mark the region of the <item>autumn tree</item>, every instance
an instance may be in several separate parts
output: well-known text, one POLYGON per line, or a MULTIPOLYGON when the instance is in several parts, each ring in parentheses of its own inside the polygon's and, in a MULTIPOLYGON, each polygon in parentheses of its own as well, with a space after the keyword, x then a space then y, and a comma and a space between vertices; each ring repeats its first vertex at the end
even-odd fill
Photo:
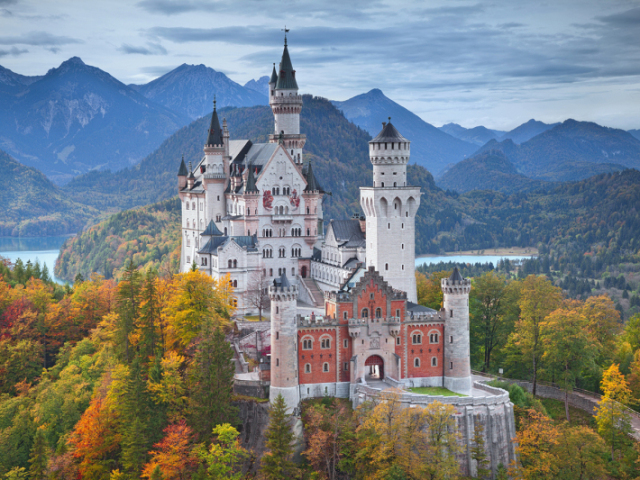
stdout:
POLYGON ((205 444, 200 444, 196 450, 196 454, 206 465, 209 480, 240 480, 243 476, 239 468, 243 459, 248 456, 248 452, 240 444, 238 438, 239 434, 237 430, 226 422, 225 424, 215 426, 212 431, 214 439, 209 448, 207 449, 205 444))
POLYGON ((555 449, 559 441, 559 431, 550 418, 541 412, 530 409, 521 420, 520 428, 517 433, 517 452, 521 465, 510 465, 511 477, 515 478, 549 480, 557 478, 556 473, 555 449))
POLYGON ((611 459, 615 462, 615 454, 616 446, 620 446, 626 440, 626 436, 631 432, 630 418, 628 413, 626 405, 632 402, 631 390, 623 374, 620 372, 617 364, 613 364, 604 373, 602 378, 601 387, 603 394, 597 408, 596 420, 598 427, 598 432, 611 447, 611 459))
POLYGON ((280 393, 272 403, 269 414, 269 425, 265 433, 265 445, 267 450, 261 460, 261 466, 260 471, 266 480, 281 480, 293 478, 297 467, 292 463, 294 435, 290 425, 290 416, 287 412, 287 406, 283 397, 280 393))
POLYGON ((560 288, 556 287, 544 277, 529 275, 522 283, 519 306, 521 312, 520 317, 515 326, 515 331, 510 335, 509 342, 513 346, 512 351, 516 351, 523 359, 531 365, 531 371, 533 387, 532 394, 536 394, 538 375, 541 361, 544 352, 541 335, 541 326, 548 314, 557 309, 560 305, 562 296, 560 288))
POLYGON ((185 358, 172 351, 168 351, 163 359, 156 359, 156 364, 160 362, 159 371, 159 376, 155 375, 150 375, 147 387, 154 401, 158 405, 163 405, 170 422, 175 422, 184 419, 184 410, 188 399, 187 394, 187 389, 182 374, 182 368, 185 358))
POLYGON ((212 322, 206 320, 202 327, 200 336, 192 363, 189 368, 190 398, 189 408, 192 425, 201 438, 206 438, 210 433, 214 425, 226 423, 237 424, 237 409, 232 405, 233 387, 235 368, 233 361, 233 351, 230 344, 226 341, 222 329, 214 326, 212 322))
POLYGON ((39 428, 36 431, 29 461, 30 466, 28 473, 31 480, 47 480, 48 447, 43 429, 39 428))
POLYGON ((198 462, 197 457, 193 451, 193 432, 184 420, 168 426, 164 429, 165 436, 161 441, 154 445, 154 449, 150 451, 151 459, 143 468, 142 477, 150 479, 153 475, 158 467, 164 480, 187 480, 191 478, 191 474, 196 470, 198 462))
POLYGON ((441 287, 441 279, 447 278, 451 275, 451 271, 442 271, 431 273, 428 277, 419 272, 416 272, 416 279, 418 302, 420 304, 436 310, 441 310, 443 299, 443 293, 441 287))
POLYGON ((582 307, 582 313, 587 320, 587 328, 592 338, 597 340, 600 346, 598 351, 596 360, 599 365, 609 365, 613 361, 616 348, 616 343, 622 330, 620 314, 616 308, 614 302, 606 295, 600 295, 587 298, 582 307))
POLYGON ((490 463, 485 450, 484 429, 484 425, 476 419, 474 427, 473 445, 470 449, 472 459, 476 462, 476 473, 477 477, 482 479, 490 477, 491 475, 490 463))
POLYGON ((565 308, 561 308, 550 313, 542 323, 540 331, 544 346, 544 353, 543 358, 546 364, 557 373, 556 380, 562 387, 565 393, 564 398, 566 419, 570 422, 568 394, 575 387, 577 379, 582 372, 595 369, 595 359, 599 350, 599 345, 588 329, 589 323, 579 306, 570 304, 565 308))
POLYGON ((253 271, 249 276, 246 292, 244 294, 245 304, 250 305, 258 310, 259 321, 263 320, 262 314, 264 310, 269 308, 270 300, 268 292, 269 280, 266 275, 266 270, 263 264, 258 269, 253 271))

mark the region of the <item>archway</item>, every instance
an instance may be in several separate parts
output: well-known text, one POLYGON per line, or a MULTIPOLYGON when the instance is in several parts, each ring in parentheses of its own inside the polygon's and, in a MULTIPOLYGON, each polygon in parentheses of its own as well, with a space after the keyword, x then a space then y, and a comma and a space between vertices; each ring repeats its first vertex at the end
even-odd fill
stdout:
POLYGON ((382 358, 378 355, 370 355, 365 362, 365 378, 367 381, 374 380, 380 380, 384 379, 384 362, 382 358))
POLYGON ((307 268, 306 266, 302 266, 301 269, 301 276, 302 278, 306 278, 307 276, 307 268))

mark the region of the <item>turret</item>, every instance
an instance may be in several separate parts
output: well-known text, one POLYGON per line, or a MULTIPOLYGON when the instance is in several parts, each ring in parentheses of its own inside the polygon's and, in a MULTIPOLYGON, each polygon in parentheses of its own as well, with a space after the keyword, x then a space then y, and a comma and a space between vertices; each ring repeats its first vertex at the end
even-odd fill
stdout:
POLYGON ((373 166, 373 187, 361 187, 361 205, 366 217, 366 262, 368 267, 373 266, 393 288, 407 292, 408 301, 417 303, 417 294, 415 276, 415 216, 420 203, 420 188, 409 186, 406 176, 406 166, 409 160, 410 143, 392 124, 389 117, 388 123, 384 121, 382 130, 369 144, 370 160, 373 166))
POLYGON ((217 113, 215 96, 214 98, 213 109, 210 125, 204 147, 205 159, 203 163, 204 167, 203 185, 206 190, 206 218, 211 219, 217 222, 221 225, 221 219, 224 217, 226 209, 226 199, 224 193, 227 179, 228 169, 228 156, 229 134, 225 120, 221 129, 217 113))
POLYGON ((184 161, 184 156, 182 156, 181 164, 180 165, 178 175, 178 186, 179 190, 183 189, 186 186, 188 173, 186 165, 184 161))
POLYGON ((472 387, 472 380, 470 366, 469 313, 469 296, 471 285, 469 280, 462 277, 456 267, 450 277, 441 280, 441 287, 444 295, 443 306, 446 316, 444 332, 444 387, 455 392, 470 395, 472 387))
POLYGON ((296 312, 297 308, 298 289, 296 285, 291 285, 285 271, 279 280, 274 280, 274 284, 268 289, 271 302, 271 372, 270 401, 273 402, 279 393, 283 396, 290 411, 298 407, 300 401, 298 371, 297 338, 296 312))
POLYGON ((189 162, 189 172, 190 172, 187 178, 187 185, 189 189, 192 189, 194 185, 195 179, 195 175, 194 175, 191 162, 189 162))

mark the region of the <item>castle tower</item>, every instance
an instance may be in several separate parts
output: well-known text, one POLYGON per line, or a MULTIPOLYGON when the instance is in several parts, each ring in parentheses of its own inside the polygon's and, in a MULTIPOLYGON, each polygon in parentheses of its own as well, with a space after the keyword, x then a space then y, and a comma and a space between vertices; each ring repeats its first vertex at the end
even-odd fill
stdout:
POLYGON ((187 185, 187 179, 188 173, 186 165, 184 161, 184 156, 182 156, 181 164, 180 165, 178 175, 178 188, 179 190, 183 188, 187 185))
POLYGON ((228 170, 228 134, 225 121, 225 132, 221 129, 216 109, 216 102, 214 99, 214 107, 210 126, 204 147, 205 159, 203 163, 205 170, 203 177, 203 181, 206 192, 206 219, 215 221, 220 226, 222 225, 221 220, 225 215, 226 208, 224 191, 228 170))
POLYGON ((269 136, 270 143, 281 143, 297 165, 302 165, 302 150, 306 141, 306 135, 300 134, 300 115, 302 107, 302 96, 298 94, 298 87, 288 49, 287 40, 285 32, 284 50, 278 71, 276 73, 275 64, 269 83, 269 102, 274 115, 274 134, 269 136))
POLYGON ((366 259, 367 267, 373 266, 393 288, 405 291, 409 301, 417 303, 417 296, 415 276, 415 216, 420 203, 420 187, 409 186, 406 174, 406 168, 410 155, 410 142, 399 133, 389 120, 388 124, 383 122, 383 129, 369 144, 370 160, 373 165, 373 187, 360 187, 360 202, 366 217, 366 259))
POLYGON ((444 296, 443 306, 446 313, 446 319, 444 333, 444 387, 458 393, 471 394, 472 382, 470 366, 469 313, 469 296, 471 284, 469 280, 462 277, 456 267, 450 277, 441 280, 441 286, 444 296))
POLYGON ((270 399, 272 403, 280 393, 285 399, 289 412, 298 407, 300 400, 298 372, 297 335, 296 315, 297 307, 298 289, 296 285, 291 285, 285 273, 280 277, 279 285, 269 286, 269 292, 271 303, 271 372, 270 399))

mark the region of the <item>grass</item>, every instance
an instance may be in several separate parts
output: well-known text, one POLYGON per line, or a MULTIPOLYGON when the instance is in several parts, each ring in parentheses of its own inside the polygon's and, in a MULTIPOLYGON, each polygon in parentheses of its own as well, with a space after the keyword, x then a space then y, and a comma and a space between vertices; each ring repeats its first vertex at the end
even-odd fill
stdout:
MULTIPOLYGON (((539 398, 540 401, 543 405, 549 416, 553 419, 555 423, 561 423, 566 421, 566 418, 564 402, 560 400, 539 398)), ((595 423, 595 418, 587 412, 570 406, 569 409, 571 425, 584 425, 594 427, 595 423)))
MULTIPOLYGON (((246 321, 250 321, 255 322, 260 321, 260 319, 258 315, 246 315, 248 316, 244 316, 244 318, 246 321)), ((268 320, 263 314, 262 321, 268 320)))
POLYGON ((408 390, 413 393, 425 395, 440 396, 449 396, 466 397, 466 395, 456 393, 442 387, 416 387, 414 388, 409 388, 408 390))

